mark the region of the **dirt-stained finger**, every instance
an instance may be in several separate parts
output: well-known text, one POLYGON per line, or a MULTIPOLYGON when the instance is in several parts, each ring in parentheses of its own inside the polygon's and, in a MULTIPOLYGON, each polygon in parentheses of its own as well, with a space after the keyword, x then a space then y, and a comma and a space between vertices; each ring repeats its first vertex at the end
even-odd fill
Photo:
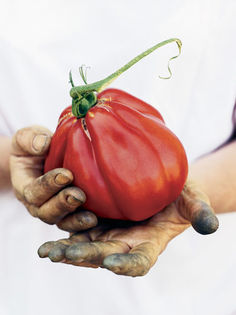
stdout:
POLYGON ((50 251, 56 243, 56 241, 49 241, 45 243, 40 246, 38 250, 38 254, 40 258, 44 258, 48 257, 48 255, 50 251))
POLYGON ((219 222, 218 219, 214 213, 212 208, 204 202, 199 201, 199 208, 193 212, 191 219, 191 223, 194 229, 199 233, 203 235, 205 235, 213 233, 217 230, 219 226, 219 222))
POLYGON ((76 187, 68 187, 59 192, 59 193, 50 199, 41 206, 38 210, 37 216, 43 221, 49 224, 53 224, 57 223, 63 218, 70 213, 74 211, 85 202, 86 198, 84 193, 83 192, 83 191, 76 187))
POLYGON ((24 189, 23 194, 25 199, 28 203, 33 204, 37 206, 41 206, 44 202, 48 200, 55 194, 63 188, 68 185, 73 181, 73 174, 69 170, 62 168, 58 168, 53 170, 52 170, 30 182, 24 189))
POLYGON ((38 254, 40 258, 44 258, 48 257, 54 262, 63 260, 65 257, 65 249, 70 246, 79 242, 88 242, 89 240, 87 233, 82 233, 80 234, 75 234, 70 237, 71 238, 65 239, 61 239, 57 241, 49 241, 41 245, 38 250, 38 254))
POLYGON ((63 260, 66 247, 70 246, 71 245, 73 241, 69 238, 70 239, 63 239, 56 241, 50 241, 45 243, 39 247, 38 252, 39 257, 42 258, 48 257, 54 262, 58 262, 63 260))
POLYGON ((65 252, 68 247, 72 244, 73 244, 73 242, 70 238, 68 239, 63 239, 56 242, 53 246, 48 253, 48 255, 49 259, 53 262, 61 262, 66 260, 65 257, 65 252))
POLYGON ((67 259, 75 264, 87 263, 100 266, 106 256, 116 253, 125 253, 129 251, 128 245, 120 241, 108 241, 104 242, 100 241, 95 241, 93 242, 82 242, 75 244, 71 246, 66 249, 65 256, 67 259))
POLYGON ((210 204, 208 197, 202 192, 198 188, 195 184, 191 182, 187 182, 181 194, 176 201, 179 208, 183 217, 187 219, 192 225, 195 230, 199 233, 204 235, 213 233, 217 230, 219 226, 219 222, 210 204))
POLYGON ((72 232, 77 232, 89 229, 96 226, 98 222, 96 215, 89 211, 85 210, 77 210, 76 212, 66 215, 62 220, 61 219, 57 225, 59 228, 65 231, 72 232))
POLYGON ((103 262, 103 266, 107 269, 117 274, 135 277, 145 275, 155 263, 160 252, 155 244, 150 242, 145 242, 135 247, 127 253, 123 254, 117 253, 106 257, 103 262))
POLYGON ((12 147, 11 154, 18 156, 26 156, 30 155, 37 156, 41 156, 46 154, 48 150, 50 143, 52 135, 51 131, 46 128, 39 126, 33 126, 29 127, 23 128, 16 132, 12 139, 12 147))

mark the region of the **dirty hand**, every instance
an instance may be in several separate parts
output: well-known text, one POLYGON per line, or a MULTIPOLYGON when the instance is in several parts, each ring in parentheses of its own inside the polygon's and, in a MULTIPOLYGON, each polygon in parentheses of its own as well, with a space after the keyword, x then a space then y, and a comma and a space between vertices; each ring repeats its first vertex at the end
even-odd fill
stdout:
POLYGON ((115 220, 100 220, 98 226, 87 231, 74 234, 69 238, 45 243, 39 248, 38 253, 41 258, 49 257, 54 262, 61 262, 78 266, 93 267, 95 268, 100 267, 105 268, 119 275, 136 276, 144 276, 155 263, 158 257, 163 251, 171 240, 186 229, 192 224, 195 230, 202 234, 209 234, 215 232, 218 227, 218 221, 210 205, 209 199, 204 193, 199 190, 197 185, 188 181, 178 199, 163 210, 152 217, 152 218, 142 222, 123 222, 115 220))
POLYGON ((75 232, 83 230, 93 227, 97 224, 97 219, 95 215, 88 211, 82 210, 80 206, 85 202, 86 198, 82 190, 76 187, 69 186, 73 180, 73 175, 69 170, 62 168, 55 169, 43 175, 43 169, 45 157, 49 148, 52 135, 48 129, 38 126, 34 126, 21 129, 12 137, 12 143, 10 161, 10 169, 12 185, 17 198, 24 204, 32 216, 36 217, 49 224, 56 224, 61 229, 71 232, 75 232))

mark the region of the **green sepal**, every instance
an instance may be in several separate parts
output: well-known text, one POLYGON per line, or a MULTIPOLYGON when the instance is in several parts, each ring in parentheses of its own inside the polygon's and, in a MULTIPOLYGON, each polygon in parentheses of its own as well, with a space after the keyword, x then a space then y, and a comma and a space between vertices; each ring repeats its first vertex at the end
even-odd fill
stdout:
POLYGON ((97 101, 97 97, 95 93, 93 92, 89 92, 91 93, 85 93, 85 95, 80 97, 81 98, 77 97, 72 99, 72 114, 78 118, 84 117, 90 108, 94 106, 95 105, 97 101))

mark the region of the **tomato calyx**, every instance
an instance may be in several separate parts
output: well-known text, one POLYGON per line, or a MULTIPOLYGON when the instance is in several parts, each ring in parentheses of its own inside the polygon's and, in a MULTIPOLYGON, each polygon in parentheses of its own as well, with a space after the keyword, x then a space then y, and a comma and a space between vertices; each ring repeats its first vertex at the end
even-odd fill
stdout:
MULTIPOLYGON (((85 91, 81 93, 77 92, 75 96, 73 97, 72 98, 72 114, 78 118, 81 118, 85 116, 89 109, 97 103, 97 97, 95 92, 93 91, 85 91)), ((86 71, 85 73, 82 65, 79 69, 80 75, 86 86, 87 84, 86 71)), ((71 71, 70 70, 69 77, 69 81, 71 84, 73 89, 75 87, 74 84, 72 77, 71 71)))
POLYGON ((165 79, 169 79, 172 75, 169 65, 170 61, 176 58, 180 55, 181 51, 182 43, 179 39, 173 38, 168 40, 161 42, 157 44, 135 57, 122 67, 104 79, 91 84, 87 84, 86 74, 83 70, 83 66, 79 67, 80 74, 85 85, 79 86, 75 86, 72 78, 71 71, 69 75, 72 87, 70 91, 70 95, 72 98, 72 114, 78 118, 81 118, 85 116, 89 109, 94 106, 97 102, 97 94, 103 90, 115 80, 120 75, 142 59, 151 53, 155 50, 167 44, 174 42, 177 44, 179 51, 177 55, 169 59, 168 66, 169 77, 159 77, 165 79))
POLYGON ((73 115, 77 117, 77 118, 81 118, 85 116, 89 109, 97 103, 97 98, 96 93, 92 92, 88 92, 90 93, 85 93, 80 97, 76 97, 72 99, 72 111, 73 115))

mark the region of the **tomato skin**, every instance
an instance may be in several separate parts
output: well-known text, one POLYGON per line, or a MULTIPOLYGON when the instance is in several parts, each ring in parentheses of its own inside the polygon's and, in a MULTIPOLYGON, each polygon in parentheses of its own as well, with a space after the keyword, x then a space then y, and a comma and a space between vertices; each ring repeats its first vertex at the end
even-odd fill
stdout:
POLYGON ((60 116, 58 126, 52 140, 49 152, 45 162, 45 172, 57 167, 64 167, 71 170, 74 176, 74 185, 79 187, 85 192, 87 199, 84 208, 92 211, 100 217, 116 219, 138 221, 146 219, 160 211, 166 206, 175 200, 181 192, 187 177, 188 165, 184 148, 178 139, 166 126, 160 113, 150 105, 123 91, 116 89, 107 89, 98 94, 98 103, 89 110, 84 118, 76 119, 71 112, 71 107, 66 108, 60 116))

